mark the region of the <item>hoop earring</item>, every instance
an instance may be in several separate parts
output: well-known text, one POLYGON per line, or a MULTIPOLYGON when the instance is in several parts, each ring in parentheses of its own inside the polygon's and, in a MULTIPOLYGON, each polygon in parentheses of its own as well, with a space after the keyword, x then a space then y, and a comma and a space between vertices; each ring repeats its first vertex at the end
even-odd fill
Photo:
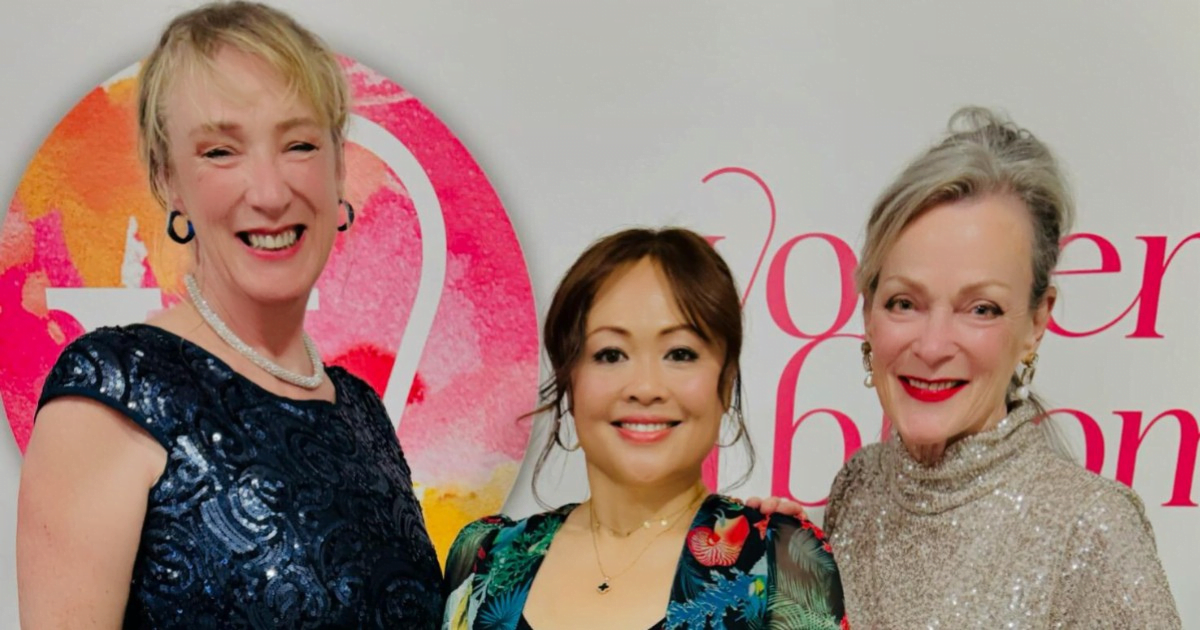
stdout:
POLYGON ((1028 400, 1031 394, 1030 389, 1036 370, 1036 366, 1038 359, 1036 351, 1022 361, 1024 368, 1021 372, 1018 379, 1019 384, 1014 397, 1023 402, 1028 400))
POLYGON ((175 230, 174 222, 176 218, 184 214, 177 210, 171 210, 169 214, 166 229, 169 238, 179 244, 185 244, 189 242, 194 238, 195 234, 193 227, 190 221, 185 219, 187 227, 187 232, 185 236, 180 236, 175 230))
POLYGON ((339 199, 339 205, 345 207, 347 215, 347 219, 345 223, 341 224, 337 228, 339 232, 345 232, 353 225, 355 218, 354 209, 352 205, 343 199, 339 199))
POLYGON ((563 425, 562 421, 557 419, 554 431, 554 443, 567 452, 573 452, 579 450, 581 445, 578 439, 573 447, 567 447, 560 437, 560 431, 563 425))
POLYGON ((864 341, 861 345, 863 370, 866 372, 863 383, 866 388, 874 388, 873 377, 872 360, 873 356, 870 342, 864 341))

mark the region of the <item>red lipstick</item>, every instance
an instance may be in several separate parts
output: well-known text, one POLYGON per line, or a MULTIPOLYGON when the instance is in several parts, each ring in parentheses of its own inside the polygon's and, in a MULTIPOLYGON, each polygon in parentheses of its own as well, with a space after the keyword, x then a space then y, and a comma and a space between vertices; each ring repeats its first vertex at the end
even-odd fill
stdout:
POLYGON ((918 387, 912 384, 909 377, 900 377, 899 379, 906 393, 913 398, 921 402, 934 403, 948 400, 959 392, 966 386, 967 382, 953 379, 929 380, 918 379, 923 383, 938 385, 946 383, 955 383, 955 385, 941 389, 928 389, 918 387))

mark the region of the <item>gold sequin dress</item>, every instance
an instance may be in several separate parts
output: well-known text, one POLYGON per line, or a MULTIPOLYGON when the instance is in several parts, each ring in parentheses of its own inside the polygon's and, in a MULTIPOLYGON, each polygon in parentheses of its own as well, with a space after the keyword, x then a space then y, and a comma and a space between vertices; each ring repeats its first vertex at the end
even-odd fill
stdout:
POLYGON ((929 468, 911 458, 893 429, 892 439, 863 448, 843 467, 832 487, 825 524, 842 577, 847 617, 856 630, 926 628, 1111 628, 1170 629, 1182 627, 1156 548, 1152 530, 1137 494, 1125 486, 1096 475, 1056 453, 1043 430, 1020 407, 991 430, 962 439, 947 448, 940 463, 929 468))

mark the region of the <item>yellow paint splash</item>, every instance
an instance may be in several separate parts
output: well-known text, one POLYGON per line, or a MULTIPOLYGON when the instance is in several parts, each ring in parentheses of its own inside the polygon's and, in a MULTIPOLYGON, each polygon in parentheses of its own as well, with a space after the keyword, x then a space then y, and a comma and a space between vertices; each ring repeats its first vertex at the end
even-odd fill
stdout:
POLYGON ((482 517, 499 513, 518 471, 519 461, 495 467, 488 482, 477 488, 468 489, 457 487, 422 487, 418 484, 414 484, 421 503, 428 531, 433 541, 440 562, 444 565, 450 548, 459 531, 467 524, 482 517))

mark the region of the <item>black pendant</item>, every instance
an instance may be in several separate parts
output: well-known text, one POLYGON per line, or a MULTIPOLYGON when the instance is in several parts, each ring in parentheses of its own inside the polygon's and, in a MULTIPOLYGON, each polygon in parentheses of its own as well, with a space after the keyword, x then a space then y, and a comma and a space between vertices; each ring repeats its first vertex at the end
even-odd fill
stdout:
POLYGON ((607 580, 604 580, 601 584, 597 586, 597 591, 601 594, 606 594, 611 588, 607 580))

